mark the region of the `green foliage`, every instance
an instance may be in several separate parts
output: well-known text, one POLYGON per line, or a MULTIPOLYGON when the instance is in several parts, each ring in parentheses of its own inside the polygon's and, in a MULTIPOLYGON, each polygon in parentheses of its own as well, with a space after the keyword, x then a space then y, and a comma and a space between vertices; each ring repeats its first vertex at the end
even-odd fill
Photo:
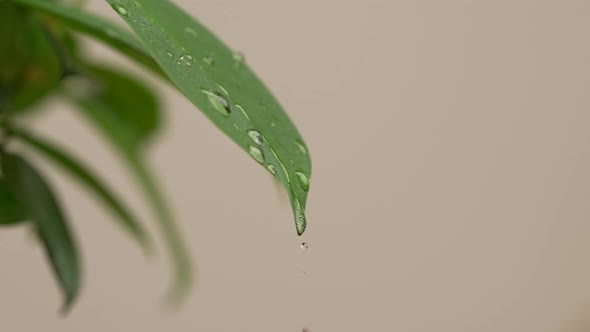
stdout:
POLYGON ((110 189, 106 185, 106 184, 85 165, 69 154, 53 144, 46 139, 42 139, 22 129, 17 129, 13 127, 9 127, 5 129, 10 133, 45 157, 77 180, 97 197, 118 219, 122 227, 130 233, 140 244, 145 250, 149 249, 150 245, 146 231, 144 230, 139 221, 128 208, 124 206, 121 199, 110 189))
POLYGON ((63 213, 59 205, 57 198, 41 174, 27 161, 18 155, 3 153, 1 157, 1 169, 7 181, 25 207, 37 235, 43 244, 55 274, 64 294, 64 301, 63 310, 67 312, 79 292, 81 272, 77 249, 63 213))
POLYGON ((301 235, 306 229, 305 209, 311 173, 311 162, 307 148, 294 125, 278 102, 245 62, 243 55, 228 48, 224 43, 188 14, 168 0, 106 0, 132 29, 134 34, 103 18, 56 0, 0 0, 0 162, 2 169, 0 176, 0 225, 31 224, 43 245, 64 295, 64 310, 68 310, 78 294, 81 275, 76 245, 56 196, 38 169, 19 154, 21 149, 32 150, 75 179, 110 210, 120 226, 147 250, 151 243, 142 223, 105 182, 86 165, 61 147, 31 133, 26 127, 26 118, 20 119, 25 111, 33 109, 43 98, 56 92, 74 105, 79 113, 108 140, 135 177, 154 215, 170 256, 174 275, 169 297, 175 304, 187 292, 192 280, 192 263, 172 211, 147 161, 146 151, 161 125, 162 116, 158 99, 151 88, 119 69, 94 63, 78 46, 79 35, 88 36, 109 45, 178 89, 221 130, 286 188, 294 214, 297 234, 301 235), (78 91, 64 88, 63 82, 74 79, 89 88, 78 91), (7 143, 12 140, 23 142, 17 150, 7 143))

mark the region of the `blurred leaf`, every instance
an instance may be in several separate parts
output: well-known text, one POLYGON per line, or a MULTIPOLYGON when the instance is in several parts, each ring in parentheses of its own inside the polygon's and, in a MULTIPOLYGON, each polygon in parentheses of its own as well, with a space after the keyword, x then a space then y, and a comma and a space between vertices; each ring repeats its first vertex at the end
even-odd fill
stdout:
POLYGON ((0 2, 0 51, 0 69, 0 84, 6 87, 14 83, 28 60, 23 56, 28 53, 29 46, 27 42, 26 33, 26 29, 22 29, 21 25, 26 16, 24 11, 20 8, 12 3, 8 2, 0 2))
POLYGON ((64 151, 48 142, 47 140, 36 137, 32 134, 22 129, 11 128, 9 128, 10 133, 29 145, 77 180, 102 201, 104 205, 108 208, 117 216, 121 226, 133 236, 140 244, 144 250, 148 251, 150 247, 150 242, 145 231, 140 224, 136 217, 132 214, 128 208, 124 206, 121 199, 111 190, 104 184, 102 180, 80 161, 69 155, 64 151))
POLYGON ((297 233, 301 235, 306 228, 305 209, 311 174, 311 163, 308 151, 295 127, 276 99, 244 62, 243 55, 232 51, 202 25, 168 0, 106 0, 137 34, 147 50, 169 76, 183 94, 209 118, 221 130, 275 176, 288 191, 295 219, 297 233))
POLYGON ((134 144, 140 144, 150 138, 160 126, 161 122, 160 106, 154 92, 141 83, 131 75, 122 73, 115 69, 97 65, 85 65, 90 75, 100 83, 100 95, 102 100, 111 106, 111 108, 117 111, 114 115, 131 130, 130 136, 134 136, 138 142, 134 144))
POLYGON ((0 62, 0 87, 8 92, 10 109, 22 109, 29 106, 40 99, 57 86, 60 80, 62 71, 59 59, 55 52, 52 42, 48 37, 46 29, 36 16, 11 2, 0 2, 0 62))
MULTIPOLYGON (((122 101, 118 98, 113 97, 109 83, 114 78, 123 77, 123 74, 108 75, 110 80, 104 81, 99 80, 103 75, 96 75, 103 88, 98 94, 73 98, 84 116, 88 118, 92 124, 96 125, 115 146, 118 151, 125 160, 142 188, 151 207, 158 220, 158 224, 165 238, 168 250, 172 260, 175 272, 174 283, 169 295, 171 300, 175 301, 186 292, 190 286, 192 275, 191 262, 185 245, 177 228, 175 220, 167 203, 146 163, 143 153, 142 137, 148 135, 151 130, 138 131, 138 124, 125 121, 139 115, 131 108, 143 111, 148 115, 156 111, 148 109, 155 105, 147 99, 131 99, 131 104, 122 101)), ((123 91, 135 91, 139 83, 127 78, 116 83, 117 87, 123 91)), ((108 72, 115 73, 109 69, 108 72)))
POLYGON ((157 74, 166 77, 157 64, 144 50, 143 45, 131 34, 105 19, 91 14, 78 8, 44 0, 11 0, 14 2, 35 9, 52 16, 60 20, 72 28, 102 41, 140 63, 157 74))
POLYGON ((1 159, 2 170, 7 180, 18 192, 19 197, 25 204, 30 212, 30 218, 35 227, 36 232, 42 242, 58 281, 64 294, 64 304, 62 309, 64 313, 69 309, 76 298, 79 290, 81 273, 78 252, 62 211, 59 205, 58 200, 42 176, 34 167, 21 157, 10 154, 2 154, 1 159))
POLYGON ((23 222, 27 220, 28 215, 27 210, 25 205, 19 198, 12 187, 10 185, 5 179, 0 179, 0 226, 7 225, 11 225, 23 222))

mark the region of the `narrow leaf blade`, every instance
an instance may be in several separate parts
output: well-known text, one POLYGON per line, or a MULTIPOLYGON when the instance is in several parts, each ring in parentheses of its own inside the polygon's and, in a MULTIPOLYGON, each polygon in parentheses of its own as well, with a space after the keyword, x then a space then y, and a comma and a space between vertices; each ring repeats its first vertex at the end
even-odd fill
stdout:
POLYGON ((172 304, 178 303, 182 296, 186 294, 191 285, 192 275, 192 263, 184 242, 177 227, 176 222, 167 202, 145 160, 140 142, 130 126, 121 120, 117 114, 125 111, 117 108, 118 104, 109 102, 107 98, 98 95, 74 100, 82 114, 93 124, 98 127, 113 144, 127 164, 139 184, 157 219, 158 225, 163 234, 174 269, 173 285, 169 292, 168 297, 172 304))
POLYGON ((146 252, 150 250, 151 245, 147 233, 138 220, 122 202, 122 200, 96 175, 84 164, 56 146, 50 143, 45 139, 41 139, 23 129, 11 127, 9 131, 22 141, 27 144, 49 160, 75 178, 78 182, 84 186, 98 198, 118 218, 121 227, 134 237, 146 252))
POLYGON ((247 66, 242 55, 232 51, 202 25, 168 0, 106 0, 137 34, 148 51, 184 95, 196 106, 220 129, 258 162, 267 168, 282 184, 288 190, 295 218, 297 232, 300 236, 306 228, 305 209, 311 175, 311 162, 307 148, 294 125, 273 95, 247 66))
POLYGON ((3 154, 1 162, 2 170, 7 180, 18 190, 18 194, 25 203, 30 213, 31 220, 35 227, 36 232, 44 246, 54 272, 64 295, 63 312, 68 312, 79 291, 81 274, 78 252, 75 243, 57 199, 50 187, 43 177, 31 164, 21 157, 10 154, 3 154))

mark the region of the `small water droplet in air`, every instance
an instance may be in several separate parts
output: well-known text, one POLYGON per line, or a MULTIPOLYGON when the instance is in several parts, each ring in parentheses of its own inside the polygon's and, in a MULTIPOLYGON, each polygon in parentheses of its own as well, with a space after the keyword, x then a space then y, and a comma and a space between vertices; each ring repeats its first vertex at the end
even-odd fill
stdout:
POLYGON ((306 222, 305 213, 298 199, 295 198, 293 202, 293 208, 295 216, 295 220, 297 233, 298 235, 302 235, 305 230, 306 226, 306 222))
POLYGON ((198 36, 197 32, 191 28, 188 27, 183 30, 188 34, 195 36, 198 36))
POLYGON ((300 152, 304 154, 305 155, 307 155, 308 151, 306 147, 303 143, 299 141, 295 141, 295 143, 297 146, 300 152))
POLYGON ((301 271, 301 275, 304 277, 308 276, 306 275, 308 274, 304 271, 301 271))
POLYGON ((249 151, 250 155, 259 163, 264 163, 264 156, 262 152, 259 148, 254 146, 250 146, 249 151))
POLYGON ((295 174, 297 176, 300 187, 305 191, 308 191, 310 186, 310 182, 308 176, 302 172, 298 171, 296 171, 295 174))
POLYGON ((128 12, 124 7, 120 6, 115 6, 115 10, 121 15, 123 16, 127 16, 128 14, 128 12))
POLYGON ((308 246, 307 242, 302 242, 300 246, 301 248, 301 249, 305 250, 309 248, 309 244, 308 246))
POLYGON ((190 67, 192 67, 194 62, 194 57, 189 54, 185 54, 181 56, 180 59, 184 64, 190 67))
POLYGON ((235 108, 239 110, 248 121, 250 120, 249 116, 246 112, 243 107, 239 105, 235 105, 235 108))
POLYGON ((209 101, 214 108, 223 115, 225 116, 229 116, 231 111, 228 100, 220 93, 218 92, 213 92, 206 90, 200 90, 208 97, 209 101))
POLYGON ((262 137, 261 133, 254 129, 251 129, 247 131, 247 132, 252 141, 258 145, 262 145, 263 141, 263 137, 262 137))
POLYGON ((274 165, 270 164, 267 166, 267 170, 273 175, 277 174, 276 173, 276 169, 274 165))
POLYGON ((203 58, 203 61, 210 66, 214 66, 215 62, 214 56, 213 53, 210 53, 210 54, 203 58))

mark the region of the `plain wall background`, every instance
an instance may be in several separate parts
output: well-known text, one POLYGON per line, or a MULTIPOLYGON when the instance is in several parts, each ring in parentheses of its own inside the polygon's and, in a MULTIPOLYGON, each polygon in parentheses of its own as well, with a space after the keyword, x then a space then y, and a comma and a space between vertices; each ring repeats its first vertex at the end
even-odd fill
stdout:
MULTIPOLYGON (((56 315, 61 299, 41 251, 26 229, 0 230, 0 331, 299 331, 306 325, 313 332, 399 331, 582 332, 590 330, 590 52, 590 1, 526 1, 278 0, 186 0, 178 2, 235 48, 245 53, 247 61, 272 89, 297 124, 312 152, 313 174, 308 206, 309 229, 303 238, 311 247, 302 253, 284 193, 279 196, 271 178, 179 94, 145 76, 162 91, 168 122, 151 155, 173 204, 198 267, 198 282, 184 306, 174 315, 159 306, 170 274, 163 253, 155 260, 145 260, 135 245, 111 223, 111 216, 57 171, 46 171, 62 194, 84 255, 86 282, 80 301, 65 320, 56 315)), ((78 152, 111 180, 152 227, 153 223, 124 167, 101 138, 61 102, 54 100, 43 106, 52 110, 37 117, 35 128, 78 152)), ((139 71, 109 49, 92 43, 97 59, 139 71)), ((104 1, 92 0, 89 7, 122 23, 104 1)))

